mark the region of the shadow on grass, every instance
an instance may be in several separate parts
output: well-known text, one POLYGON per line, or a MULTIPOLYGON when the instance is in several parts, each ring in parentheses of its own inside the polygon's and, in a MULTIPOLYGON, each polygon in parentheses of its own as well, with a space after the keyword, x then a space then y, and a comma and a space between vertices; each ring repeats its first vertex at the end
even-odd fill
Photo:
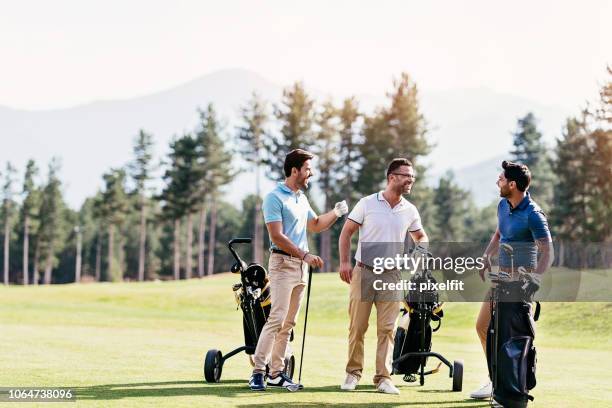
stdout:
MULTIPOLYGON (((442 405, 446 406, 475 408, 480 407, 490 407, 489 403, 472 399, 463 399, 465 400, 437 401, 417 401, 413 402, 404 400, 405 401, 387 402, 368 402, 360 403, 356 402, 346 403, 323 402, 289 403, 293 407, 304 407, 308 408, 313 407, 319 407, 323 405, 330 406, 337 408, 345 408, 354 407, 358 408, 375 407, 389 408, 407 406, 425 406, 429 405, 436 406, 442 405)), ((279 404, 277 403, 270 403, 262 404, 254 403, 252 404, 240 404, 235 407, 247 408, 245 407, 278 408, 279 404)), ((401 395, 399 398, 403 398, 401 395)))
MULTIPOLYGON (((148 382, 118 384, 107 384, 77 387, 72 388, 77 400, 119 400, 129 398, 196 396, 234 397, 240 394, 259 395, 249 390, 246 380, 224 380, 217 384, 209 384, 202 381, 182 381, 148 382)), ((412 405, 416 406, 450 404, 467 404, 470 408, 489 406, 480 401, 470 399, 449 401, 410 402, 408 397, 401 396, 407 399, 395 402, 341 403, 326 402, 325 405, 331 405, 335 407, 361 407, 374 406, 387 408, 412 405)), ((292 395, 312 396, 319 393, 341 393, 337 385, 313 387, 306 385, 305 389, 292 395)), ((253 404, 243 404, 237 406, 246 407, 278 408, 278 403, 261 404, 254 401, 253 404)), ((374 386, 366 386, 350 393, 353 394, 372 394, 377 392, 374 386)), ((314 407, 321 405, 321 401, 299 403, 291 402, 292 406, 314 407)), ((270 389, 264 394, 275 393, 287 394, 287 391, 280 389, 270 389)), ((439 391, 450 393, 450 391, 439 391)))

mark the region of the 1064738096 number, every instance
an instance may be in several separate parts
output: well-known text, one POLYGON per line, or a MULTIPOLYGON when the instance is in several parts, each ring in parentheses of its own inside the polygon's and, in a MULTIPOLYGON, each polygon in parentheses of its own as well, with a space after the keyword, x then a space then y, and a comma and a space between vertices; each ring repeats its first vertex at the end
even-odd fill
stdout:
POLYGON ((10 388, 0 388, 0 401, 37 401, 41 402, 46 401, 75 401, 75 395, 71 388, 24 388, 10 388))

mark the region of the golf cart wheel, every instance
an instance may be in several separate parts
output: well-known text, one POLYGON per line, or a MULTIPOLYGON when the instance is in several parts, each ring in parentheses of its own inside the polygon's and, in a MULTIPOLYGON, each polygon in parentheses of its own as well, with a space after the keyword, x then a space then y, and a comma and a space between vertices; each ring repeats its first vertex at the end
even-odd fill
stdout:
POLYGON ((295 367, 295 357, 292 355, 288 357, 285 357, 285 366, 283 372, 291 379, 293 378, 295 367))
POLYGON ((214 349, 207 351, 204 363, 204 376, 206 381, 210 383, 218 383, 220 380, 222 372, 223 362, 222 355, 221 351, 214 349))
POLYGON ((456 392, 461 391, 462 391, 463 373, 463 361, 461 360, 455 360, 453 364, 453 382, 452 391, 456 392))

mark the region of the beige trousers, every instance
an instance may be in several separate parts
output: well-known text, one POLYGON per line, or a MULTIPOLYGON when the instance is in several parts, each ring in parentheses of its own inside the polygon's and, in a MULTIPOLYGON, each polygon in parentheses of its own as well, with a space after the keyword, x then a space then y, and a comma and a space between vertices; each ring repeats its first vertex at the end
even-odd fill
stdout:
POLYGON ((253 357, 254 365, 253 373, 266 373, 266 365, 269 365, 269 376, 277 376, 284 368, 284 359, 286 354, 291 331, 295 326, 306 283, 307 264, 296 258, 280 254, 272 253, 269 260, 269 271, 271 306, 270 314, 259 337, 255 353, 253 357))
MULTIPOLYGON (((355 266, 350 284, 349 315, 350 320, 349 335, 348 362, 346 366, 346 372, 361 378, 364 361, 364 339, 368 326, 368 322, 373 304, 377 308, 377 331, 376 372, 373 378, 374 384, 378 385, 380 381, 391 378, 391 364, 394 336, 394 328, 399 309, 399 302, 391 300, 380 300, 367 296, 368 300, 362 301, 362 296, 371 287, 370 283, 382 276, 374 274, 370 269, 355 266), (362 291, 362 280, 364 284, 364 291, 362 291)), ((382 273, 398 274, 399 277, 399 272, 394 271, 382 273)))
MULTIPOLYGON (((491 318, 491 302, 486 301, 481 304, 481 306, 476 322, 476 330, 484 352, 486 357, 486 342, 488 329, 491 318)), ((491 297, 487 294, 487 299, 491 297)))

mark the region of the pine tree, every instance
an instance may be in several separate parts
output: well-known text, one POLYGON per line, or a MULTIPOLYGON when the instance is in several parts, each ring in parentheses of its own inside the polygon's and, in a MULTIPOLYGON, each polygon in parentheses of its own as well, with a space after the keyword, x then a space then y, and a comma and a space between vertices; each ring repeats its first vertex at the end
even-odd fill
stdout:
POLYGON ((185 277, 190 279, 192 271, 192 217, 194 212, 201 200, 199 187, 201 182, 201 145, 199 139, 190 134, 186 134, 171 143, 168 167, 163 177, 166 185, 160 197, 163 202, 162 217, 166 220, 172 221, 174 225, 173 252, 174 263, 173 267, 174 279, 180 279, 180 233, 181 219, 185 216, 187 220, 186 235, 186 250, 185 277))
POLYGON ((125 185, 126 179, 126 172, 122 169, 112 169, 103 175, 105 185, 105 189, 102 193, 102 208, 103 216, 106 222, 108 238, 107 267, 107 280, 113 281, 123 279, 124 257, 123 253, 125 244, 124 235, 121 230, 129 209, 128 204, 128 196, 125 185), (115 263, 115 233, 118 228, 120 230, 119 239, 119 262, 115 263))
POLYGON ((254 262, 259 263, 263 262, 263 241, 264 229, 261 208, 261 168, 264 163, 263 152, 263 147, 264 141, 268 136, 268 132, 266 127, 269 119, 266 104, 255 92, 248 104, 241 111, 241 115, 242 125, 238 127, 238 138, 242 143, 240 151, 241 157, 254 167, 255 171, 256 189, 256 200, 254 208, 254 217, 253 246, 254 262))
MULTIPOLYGON (((52 271, 57 261, 56 257, 63 245, 62 233, 63 231, 63 220, 62 216, 65 206, 62 196, 61 189, 61 182, 58 177, 60 164, 58 159, 53 159, 49 165, 48 175, 48 179, 42 193, 42 197, 40 209, 40 222, 38 235, 40 255, 44 257, 45 261, 44 266, 44 283, 49 285, 52 281, 52 271)), ((38 253, 35 257, 35 263, 38 263, 38 253)), ((38 279, 36 271, 34 280, 38 279)))
POLYGON ((547 152, 547 147, 542 139, 542 135, 537 128, 537 122, 535 117, 532 113, 528 113, 527 115, 517 121, 517 129, 513 134, 513 141, 514 149, 511 153, 514 161, 527 165, 529 168, 532 176, 532 180, 530 184, 529 191, 533 199, 546 211, 550 208, 552 202, 554 177, 552 171, 551 159, 547 152))
POLYGON ((139 239, 138 276, 138 281, 143 281, 145 277, 146 243, 147 229, 147 199, 148 183, 151 179, 153 151, 153 136, 140 129, 133 148, 134 160, 130 167, 131 173, 136 185, 136 190, 135 192, 138 196, 138 208, 140 212, 139 239))
POLYGON ((398 80, 393 81, 393 91, 388 94, 391 105, 377 109, 374 114, 365 117, 363 129, 363 142, 358 146, 362 160, 357 183, 360 194, 365 195, 373 193, 383 188, 385 184, 386 167, 393 158, 400 157, 408 158, 413 163, 417 177, 409 200, 417 204, 424 225, 433 224, 432 190, 425 184, 425 167, 420 163, 420 159, 428 154, 432 147, 426 139, 427 129, 425 118, 420 112, 417 86, 410 78, 407 73, 402 73, 398 80))
POLYGON ((463 228, 469 194, 458 186, 454 180, 454 173, 448 172, 439 179, 438 185, 433 192, 433 201, 436 207, 436 211, 433 217, 438 234, 438 238, 443 242, 460 242, 464 239, 465 235, 463 228))
POLYGON ((2 218, 4 229, 4 249, 3 258, 4 262, 3 267, 4 284, 9 285, 9 268, 10 244, 12 225, 16 204, 13 199, 13 184, 16 171, 12 164, 8 162, 5 169, 4 176, 4 182, 2 192, 2 218))
POLYGON ((606 83, 602 87, 600 91, 600 103, 599 108, 597 111, 597 115, 598 119, 602 122, 602 127, 608 127, 612 126, 612 67, 608 66, 607 70, 609 77, 606 83))
POLYGON ((288 152, 294 149, 299 148, 307 150, 314 144, 312 128, 314 120, 314 100, 309 97, 304 88, 304 85, 300 82, 296 82, 290 87, 284 90, 281 104, 274 107, 274 115, 280 125, 280 131, 267 140, 265 144, 266 158, 266 164, 269 168, 268 177, 272 180, 278 181, 284 179, 285 175, 283 169, 284 159, 288 152))
POLYGON ((588 113, 584 110, 581 117, 567 119, 562 138, 558 139, 555 152, 556 158, 554 169, 557 181, 554 190, 554 204, 551 214, 551 221, 554 233, 558 238, 559 248, 558 252, 559 266, 563 266, 565 259, 564 245, 571 241, 588 242, 588 231, 586 227, 588 194, 588 182, 587 178, 588 170, 586 166, 589 162, 587 117, 588 113))
MULTIPOLYGON (((324 196, 323 209, 329 208, 333 197, 333 188, 338 181, 334 170, 338 162, 338 153, 340 145, 338 124, 337 117, 337 111, 332 102, 328 101, 323 104, 321 111, 316 114, 316 124, 317 130, 315 134, 316 139, 315 143, 314 152, 318 158, 317 162, 319 173, 319 185, 324 196)), ((332 269, 331 244, 331 232, 329 229, 320 233, 320 253, 324 263, 323 273, 332 269)))
POLYGON ((23 275, 23 285, 29 285, 29 268, 30 246, 29 246, 31 231, 36 229, 37 225, 35 224, 37 219, 40 202, 40 191, 35 185, 34 178, 37 176, 38 168, 33 160, 29 160, 26 166, 26 170, 24 178, 22 193, 24 197, 20 214, 20 221, 23 228, 22 246, 23 250, 23 259, 22 263, 23 275))
POLYGON ((356 202, 357 198, 356 186, 360 163, 359 159, 360 131, 358 127, 358 123, 361 116, 356 99, 352 97, 344 100, 342 106, 338 111, 339 123, 339 143, 338 160, 335 166, 334 171, 339 181, 334 186, 334 194, 336 200, 346 200, 350 205, 356 202))
POLYGON ((232 152, 226 147, 224 137, 221 135, 223 130, 213 105, 209 104, 206 110, 200 111, 201 125, 201 131, 197 134, 198 142, 202 148, 201 165, 201 172, 202 176, 201 185, 209 199, 211 207, 210 218, 207 274, 214 274, 214 264, 216 241, 217 213, 217 204, 219 189, 230 182, 235 178, 236 174, 232 166, 232 152))

